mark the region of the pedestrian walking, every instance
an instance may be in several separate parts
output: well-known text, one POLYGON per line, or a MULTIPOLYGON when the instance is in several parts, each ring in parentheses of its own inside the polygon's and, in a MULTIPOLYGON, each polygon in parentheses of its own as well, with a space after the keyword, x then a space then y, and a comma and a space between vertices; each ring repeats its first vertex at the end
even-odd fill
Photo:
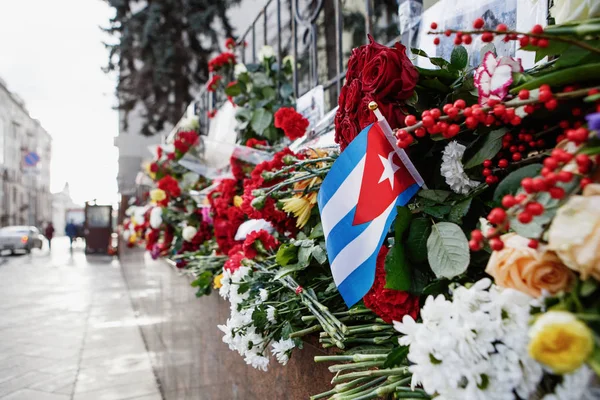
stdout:
POLYGON ((54 228, 52 222, 48 222, 45 231, 45 235, 48 241, 49 246, 49 250, 51 250, 51 243, 55 229, 54 228))
POLYGON ((67 224, 65 228, 65 232, 68 237, 69 237, 70 243, 70 247, 72 250, 73 245, 73 241, 74 241, 77 235, 77 227, 73 222, 71 219, 67 224))

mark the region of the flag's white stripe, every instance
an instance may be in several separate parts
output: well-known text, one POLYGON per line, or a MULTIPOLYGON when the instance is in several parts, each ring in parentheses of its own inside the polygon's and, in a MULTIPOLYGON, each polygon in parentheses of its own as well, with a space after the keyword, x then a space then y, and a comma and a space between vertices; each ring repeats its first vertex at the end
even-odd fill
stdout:
POLYGON ((366 157, 366 153, 348 176, 325 205, 321 213, 321 220, 325 238, 327 238, 330 232, 337 224, 341 220, 357 205, 361 186, 366 157))
POLYGON ((332 275, 337 286, 348 277, 357 267, 361 265, 372 255, 380 241, 388 217, 396 204, 396 198, 384 212, 372 221, 368 227, 342 250, 333 261, 331 265, 332 275))

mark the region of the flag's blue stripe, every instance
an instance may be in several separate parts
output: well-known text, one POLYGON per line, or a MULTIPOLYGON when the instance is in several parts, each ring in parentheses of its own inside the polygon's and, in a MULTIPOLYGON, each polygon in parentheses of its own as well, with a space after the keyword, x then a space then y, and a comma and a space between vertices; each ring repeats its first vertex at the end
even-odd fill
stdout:
POLYGON ((367 132, 374 125, 372 124, 363 129, 360 133, 348 146, 340 155, 334 163, 325 178, 318 194, 318 199, 319 209, 321 210, 335 193, 348 175, 365 155, 366 153, 367 140, 368 136, 367 132))
POLYGON ((329 234, 326 238, 326 246, 329 259, 332 262, 338 254, 344 248, 353 240, 361 234, 370 224, 369 222, 358 225, 352 225, 355 215, 356 209, 356 205, 345 217, 332 228, 329 234))
MULTIPOLYGON (((369 222, 358 225, 352 225, 356 210, 355 206, 341 221, 332 228, 329 234, 326 238, 326 245, 328 257, 331 263, 332 263, 335 258, 348 244, 362 233, 370 224, 369 222)), ((417 191, 419 188, 418 184, 413 184, 407 188, 404 192, 400 194, 395 205, 400 206, 407 204, 417 191)), ((388 231, 386 229, 382 234, 388 231)))
POLYGON ((371 256, 360 265, 345 279, 338 286, 338 290, 349 308, 361 300, 365 296, 372 286, 375 278, 376 260, 378 253, 385 239, 390 226, 397 214, 397 209, 394 207, 387 219, 384 228, 377 246, 373 250, 371 256))
MULTIPOLYGON (((362 299, 367 293, 373 284, 375 273, 377 255, 384 241, 392 223, 397 214, 396 208, 394 208, 386 221, 385 226, 378 244, 369 258, 359 266, 343 281, 338 285, 338 289, 348 307, 352 306, 362 299)), ((406 205, 419 189, 419 185, 415 183, 402 192, 398 198, 396 204, 398 206, 406 205)), ((329 260, 332 264, 334 257, 330 256, 329 260)), ((328 256, 329 254, 329 243, 327 243, 328 256)), ((370 224, 364 223, 365 228, 370 224)), ((354 211, 348 214, 354 214, 354 211)))

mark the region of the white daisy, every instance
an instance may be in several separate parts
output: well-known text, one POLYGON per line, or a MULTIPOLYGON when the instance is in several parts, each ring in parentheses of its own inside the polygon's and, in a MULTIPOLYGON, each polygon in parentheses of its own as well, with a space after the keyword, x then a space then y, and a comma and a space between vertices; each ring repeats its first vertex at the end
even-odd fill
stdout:
POLYGON ((295 342, 291 339, 285 339, 287 340, 282 340, 271 343, 272 348, 271 350, 273 355, 274 355, 279 363, 286 365, 289 360, 289 356, 293 348, 295 348, 295 342))

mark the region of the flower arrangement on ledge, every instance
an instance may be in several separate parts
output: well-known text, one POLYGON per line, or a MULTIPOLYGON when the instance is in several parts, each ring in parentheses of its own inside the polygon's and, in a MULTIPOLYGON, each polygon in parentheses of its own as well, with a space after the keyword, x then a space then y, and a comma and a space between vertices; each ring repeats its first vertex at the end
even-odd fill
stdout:
MULTIPOLYGON (((600 370, 600 48, 600 20, 589 20, 517 32, 504 25, 489 28, 478 18, 469 32, 438 31, 435 22, 431 26, 434 43, 452 39, 456 46, 449 61, 412 49, 413 55, 430 58, 436 69, 415 68, 400 43, 390 49, 373 41, 353 51, 335 120, 336 139, 343 151, 376 117, 367 106, 374 100, 394 130, 397 147, 404 150, 427 185, 401 207, 375 258, 374 284, 360 303, 348 309, 339 292, 329 264, 322 217, 316 204, 319 191, 340 154, 313 148, 294 152, 281 146, 284 135, 292 139, 302 135, 308 124, 292 108, 293 100, 280 81, 288 72, 273 67, 279 64, 271 48, 262 52, 260 65, 250 67, 235 62, 235 55, 217 57, 210 69, 228 76, 213 83, 236 103, 240 143, 272 153, 272 158, 255 166, 232 158, 233 176, 215 180, 204 204, 197 204, 187 193, 208 183, 182 174, 175 162, 189 147, 173 156, 160 154, 148 174, 158 182, 150 204, 130 209, 125 238, 132 243, 142 240, 153 255, 171 258, 184 273, 191 274, 199 297, 215 290, 230 303, 230 317, 219 326, 224 342, 251 366, 266 371, 272 359, 285 365, 307 335, 316 336, 322 347, 336 349, 331 355, 315 357, 315 362, 332 362, 332 390, 311 397, 360 400, 384 397, 431 399, 597 399, 600 370), (519 59, 496 55, 491 45, 477 68, 469 69, 467 46, 477 39, 489 43, 496 37, 518 42, 522 50, 536 52, 537 66, 525 70, 519 59)), ((180 141, 194 144, 187 135, 179 134, 180 141)), ((235 42, 229 41, 228 48, 235 52, 235 42)))

